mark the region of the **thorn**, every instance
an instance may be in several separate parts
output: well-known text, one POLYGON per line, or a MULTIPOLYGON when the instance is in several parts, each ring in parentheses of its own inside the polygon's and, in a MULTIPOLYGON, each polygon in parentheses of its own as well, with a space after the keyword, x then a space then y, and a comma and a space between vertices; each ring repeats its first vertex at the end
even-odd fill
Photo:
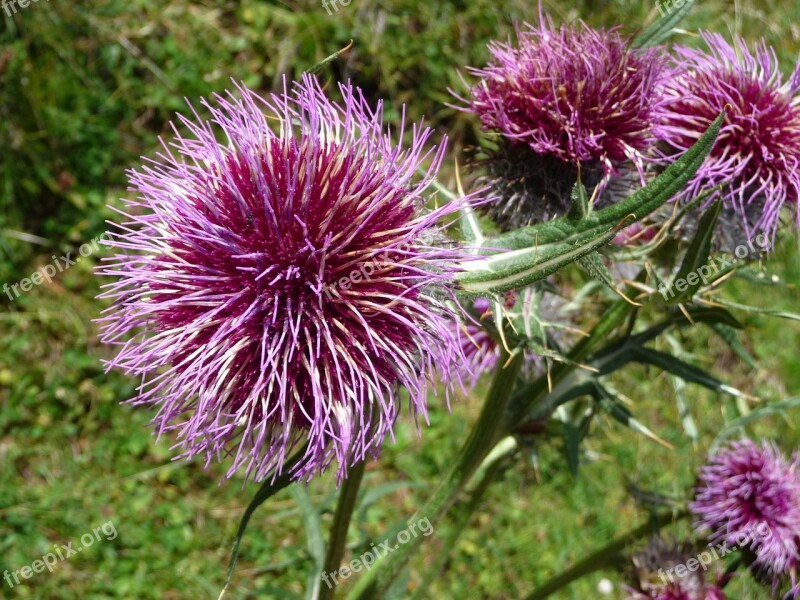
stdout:
POLYGON ((518 347, 513 350, 514 351, 509 351, 509 357, 505 363, 504 364, 502 368, 504 368, 508 367, 510 363, 511 363, 515 356, 521 352, 521 349, 518 347))
POLYGON ((642 306, 642 304, 638 303, 631 299, 620 289, 616 285, 612 285, 612 290, 617 293, 620 297, 630 304, 634 306, 642 306))
POLYGON ((455 159, 454 157, 455 171, 456 187, 458 192, 462 197, 465 196, 465 193, 461 182, 459 166, 457 156, 455 159))
POLYGON ((679 308, 686 318, 692 325, 696 324, 694 320, 692 319, 685 306, 684 303, 679 303, 679 308))
POLYGON ((545 357, 546 368, 546 372, 548 387, 548 393, 552 393, 553 389, 553 384, 551 374, 550 360, 545 357))

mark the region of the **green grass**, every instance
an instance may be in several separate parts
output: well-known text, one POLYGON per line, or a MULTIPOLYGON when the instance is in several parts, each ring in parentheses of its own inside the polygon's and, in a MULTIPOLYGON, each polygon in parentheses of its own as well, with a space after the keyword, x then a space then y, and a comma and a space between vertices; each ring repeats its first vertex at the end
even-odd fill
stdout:
MULTIPOLYGON (((354 1, 330 18, 318 2, 170 2, 166 4, 112 1, 97 9, 83 3, 38 2, 21 12, 13 23, 0 13, 0 282, 13 282, 102 232, 113 213, 104 207, 126 193, 124 170, 154 150, 172 112, 184 109, 184 96, 192 100, 227 87, 232 76, 260 89, 278 89, 283 72, 290 78, 354 39, 354 48, 325 74, 353 77, 372 98, 386 97, 390 120, 404 101, 412 118, 424 116, 459 147, 475 142, 475 120, 445 106, 448 87, 459 88, 458 71, 485 59, 485 41, 510 34, 512 18, 535 18, 535 4, 519 0, 425 3, 410 0, 354 1), (42 238, 34 245, 3 232, 7 229, 42 238)), ((170 439, 155 442, 148 427, 151 410, 118 404, 134 394, 135 383, 114 372, 105 374, 94 320, 102 309, 91 267, 96 255, 12 303, 0 296, 0 571, 18 569, 110 520, 118 534, 12 589, 0 581, 0 598, 216 598, 224 580, 230 542, 254 488, 242 489, 241 478, 218 486, 226 466, 171 462, 170 439)), ((538 470, 527 447, 487 494, 430 591, 430 598, 515 598, 646 517, 626 490, 626 480, 666 495, 684 499, 712 436, 737 409, 732 401, 693 387, 686 391, 701 438, 696 446, 685 434, 675 408, 671 378, 653 369, 632 368, 614 380, 617 388, 632 398, 634 414, 675 447, 663 448, 609 420, 594 425, 578 478, 570 476, 558 443, 538 447, 538 470)), ((378 497, 364 506, 350 534, 350 558, 360 555, 371 541, 383 541, 413 512, 444 473, 478 413, 484 385, 447 411, 441 399, 432 399, 431 423, 419 437, 407 419, 399 419, 396 443, 387 444, 379 461, 369 464, 364 487, 378 497)), ((311 565, 302 515, 289 491, 281 492, 257 512, 245 537, 231 598, 279 598, 269 589, 284 588, 302 596, 311 565)), ((743 315, 750 350, 760 359, 760 369, 744 367, 715 337, 693 336, 683 341, 696 360, 730 383, 768 401, 800 394, 800 373, 796 366, 796 329, 783 320, 743 315)), ((800 6, 747 0, 735 15, 731 3, 701 1, 685 25, 688 42, 699 27, 767 36, 787 69, 800 49, 796 27, 800 6)), ((732 299, 772 308, 798 306, 800 273, 797 244, 785 244, 769 267, 792 288, 758 287, 736 281, 727 294, 732 299)), ((656 13, 650 2, 586 1, 576 4, 544 4, 559 20, 581 17, 595 25, 620 23, 631 32, 656 13)), ((335 480, 328 474, 306 488, 327 529, 335 501, 335 480)), ((799 445, 793 421, 774 417, 757 424, 754 433, 778 439, 787 448, 799 445)), ((445 521, 411 566, 411 588, 438 553, 449 525, 445 521)), ((598 578, 622 579, 608 570, 579 582, 556 598, 595 598, 598 578)), ((731 598, 766 598, 747 577, 731 584, 731 598)))

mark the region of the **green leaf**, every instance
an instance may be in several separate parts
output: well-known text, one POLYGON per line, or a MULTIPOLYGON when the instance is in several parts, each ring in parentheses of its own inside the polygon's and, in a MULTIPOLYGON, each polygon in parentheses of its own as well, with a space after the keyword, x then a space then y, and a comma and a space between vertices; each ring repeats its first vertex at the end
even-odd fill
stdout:
POLYGON ((589 200, 585 186, 579 181, 574 186, 571 195, 571 205, 567 217, 570 220, 578 221, 587 217, 590 211, 589 200))
POLYGON ((475 296, 480 296, 520 289, 547 277, 565 266, 609 243, 623 226, 623 222, 609 230, 602 232, 590 231, 567 243, 549 244, 546 248, 532 247, 496 255, 482 260, 468 263, 465 270, 456 276, 456 280, 462 291, 475 296))
POLYGON ((273 480, 268 479, 264 481, 247 507, 243 515, 233 543, 231 557, 225 582, 218 598, 222 600, 231 582, 233 577, 242 539, 250 519, 255 510, 268 499, 293 483, 292 475, 293 467, 303 458, 307 446, 304 446, 285 463, 282 474, 273 480))
POLYGON ((668 448, 673 448, 670 444, 658 436, 638 420, 634 418, 631 412, 618 398, 616 393, 609 390, 599 384, 596 385, 600 398, 600 406, 614 419, 629 428, 668 448))
MULTIPOLYGON (((737 318, 727 310, 721 307, 694 307, 689 307, 687 311, 693 322, 697 323, 714 324, 721 324, 733 329, 741 330, 745 328, 737 318)), ((686 318, 682 311, 677 311, 675 315, 680 315, 682 323, 686 323, 686 318)))
POLYGON ((345 47, 341 49, 330 55, 318 63, 308 69, 306 73, 312 74, 316 74, 324 68, 329 64, 336 60, 343 54, 352 48, 353 44, 353 40, 351 40, 349 44, 345 47))
POLYGON ((677 282, 683 282, 688 283, 688 287, 670 299, 670 303, 684 302, 690 300, 706 281, 703 269, 710 269, 708 264, 715 227, 722 208, 722 202, 715 202, 703 215, 700 220, 697 231, 688 248, 679 270, 670 287, 675 288, 677 282), (694 278, 695 282, 690 281, 694 278))
POLYGON ((675 397, 676 407, 684 429, 684 431, 693 442, 697 442, 699 435, 697 427, 690 410, 685 396, 686 382, 679 377, 673 375, 672 380, 675 393, 675 397))
POLYGON ((599 253, 595 252, 578 259, 578 264, 592 277, 612 290, 616 292, 618 289, 609 270, 603 261, 599 253))
POLYGON ((758 420, 769 416, 778 415, 785 415, 789 409, 800 407, 800 396, 796 396, 782 401, 774 402, 758 407, 747 414, 737 418, 726 425, 718 434, 710 446, 710 453, 715 450, 729 437, 738 432, 743 431, 745 427, 758 420))
POLYGON ((486 245, 488 253, 501 249, 514 250, 536 246, 542 247, 554 243, 569 243, 588 231, 604 231, 608 228, 630 218, 639 220, 658 208, 683 189, 703 163, 715 142, 726 113, 723 111, 709 126, 705 132, 691 148, 646 186, 622 201, 598 211, 593 211, 584 219, 577 221, 563 217, 489 238, 486 245))
POLYGON ((697 0, 656 0, 656 5, 662 15, 657 20, 635 38, 632 44, 634 48, 646 48, 655 46, 660 44, 670 37, 674 28, 683 20, 690 11, 697 0))
POLYGON ((743 310, 750 313, 761 314, 796 321, 800 321, 800 314, 777 309, 767 309, 751 306, 730 301, 719 298, 715 298, 715 303, 723 305, 732 308, 743 310))
POLYGON ((478 296, 520 289, 546 277, 563 267, 595 251, 611 241, 618 231, 632 220, 641 219, 678 193, 699 168, 713 145, 725 115, 724 111, 709 127, 703 135, 687 152, 647 186, 619 203, 592 213, 580 220, 564 217, 487 240, 485 252, 491 255, 482 260, 466 263, 464 271, 455 277, 461 290, 469 295, 478 296), (510 251, 497 253, 502 248, 510 251))
POLYGON ((702 369, 666 353, 649 348, 641 347, 635 347, 636 361, 650 364, 679 377, 688 382, 697 384, 717 392, 726 393, 738 397, 744 397, 745 394, 733 387, 726 385, 702 369))
POLYGON ((739 338, 737 331, 728 325, 723 323, 712 323, 709 327, 721 337, 735 354, 749 366, 754 369, 758 368, 757 362, 744 346, 739 338))

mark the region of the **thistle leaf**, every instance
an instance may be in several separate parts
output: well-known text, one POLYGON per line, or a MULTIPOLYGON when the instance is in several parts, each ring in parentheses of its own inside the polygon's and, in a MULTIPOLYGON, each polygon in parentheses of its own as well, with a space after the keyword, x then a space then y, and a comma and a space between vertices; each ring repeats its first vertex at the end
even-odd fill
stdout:
POLYGON ((726 393, 736 397, 747 397, 747 395, 737 389, 725 384, 702 369, 666 353, 649 348, 637 347, 635 353, 637 361, 653 365, 681 378, 687 382, 697 384, 717 392, 726 393))
POLYGON ((633 215, 633 220, 640 220, 680 192, 693 177, 704 161, 715 142, 726 114, 724 110, 709 126, 706 131, 691 148, 646 186, 620 202, 598 211, 593 211, 585 218, 578 221, 564 217, 527 227, 489 238, 487 242, 487 253, 503 249, 513 250, 530 247, 537 245, 541 247, 556 242, 568 242, 586 232, 610 227, 633 215))
POLYGON ((723 323, 712 323, 710 326, 712 330, 716 332, 738 357, 742 360, 749 366, 754 369, 758 368, 757 362, 744 346, 739 338, 736 330, 728 325, 723 323))
POLYGON ((735 419, 728 423, 718 434, 710 446, 710 453, 715 450, 729 437, 743 430, 745 427, 758 420, 769 416, 778 415, 785 416, 788 410, 800 407, 800 395, 781 401, 774 402, 760 406, 746 414, 735 419))
MULTIPOLYGON (((457 285, 468 295, 477 296, 504 292, 525 287, 590 254, 611 241, 618 231, 633 220, 641 219, 678 193, 697 171, 713 145, 725 115, 724 111, 709 127, 703 135, 687 152, 647 186, 619 203, 589 214, 583 218, 565 217, 491 238, 486 243, 487 258, 468 263, 464 271, 456 276, 457 285)), ((580 185, 575 193, 576 207, 580 202, 580 185)))
POLYGON ((660 44, 670 37, 675 27, 688 15, 696 0, 656 0, 656 4, 661 14, 660 18, 653 23, 644 31, 635 38, 632 44, 634 48, 648 48, 660 44))
POLYGON ((708 268, 708 264, 714 232, 722 207, 722 202, 715 202, 703 215, 699 222, 697 231, 688 248, 679 270, 670 287, 674 287, 677 282, 688 282, 688 287, 670 299, 669 303, 677 303, 689 301, 705 282, 705 276, 701 277, 703 268, 708 268), (691 283, 693 277, 695 282, 691 283))

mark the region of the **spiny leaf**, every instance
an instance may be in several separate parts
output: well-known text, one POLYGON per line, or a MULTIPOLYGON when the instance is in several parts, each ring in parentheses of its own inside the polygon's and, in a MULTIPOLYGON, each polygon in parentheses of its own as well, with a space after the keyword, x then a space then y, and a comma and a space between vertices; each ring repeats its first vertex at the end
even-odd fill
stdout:
POLYGON ((730 436, 742 430, 748 425, 760 419, 774 415, 785 415, 789 409, 800 407, 800 395, 781 401, 769 403, 759 407, 753 410, 747 414, 737 418, 727 424, 718 434, 712 443, 710 449, 711 453, 715 450, 730 436))
POLYGON ((656 0, 656 5, 662 14, 657 20, 635 38, 632 44, 634 48, 646 48, 655 46, 660 44, 670 37, 673 30, 686 16, 697 0, 656 0))
POLYGON ((673 375, 672 380, 675 396, 676 407, 685 432, 690 439, 694 442, 698 441, 699 435, 698 430, 685 397, 686 382, 679 377, 673 375))
POLYGON ((520 289, 546 277, 568 264, 588 255, 611 241, 618 231, 632 220, 640 219, 675 195, 697 171, 713 145, 725 114, 724 111, 709 127, 700 139, 687 152, 647 186, 621 202, 600 211, 593 212, 582 219, 563 218, 526 228, 487 240, 486 253, 492 255, 483 260, 465 264, 465 271, 455 276, 460 289, 468 295, 477 296, 520 289), (512 249, 502 253, 501 248, 512 249))
POLYGON ((566 243, 588 231, 608 228, 633 215, 635 220, 640 220, 680 192, 691 179, 704 161, 715 142, 726 113, 723 111, 709 126, 705 132, 691 148, 646 186, 620 202, 598 211, 593 211, 584 219, 577 221, 563 217, 496 236, 487 240, 487 253, 503 249, 513 250, 537 246, 542 247, 552 243, 566 243))
POLYGON ((673 446, 661 438, 639 421, 633 417, 631 412, 617 397, 616 393, 609 390, 597 383, 596 386, 598 390, 600 398, 600 406, 613 418, 627 427, 672 450, 673 446))
POLYGON ((603 261, 599 253, 595 252, 578 259, 578 264, 592 277, 615 292, 618 292, 618 288, 615 283, 612 275, 603 261))
POLYGON ((335 52, 324 59, 307 70, 306 72, 312 74, 316 74, 329 64, 339 58, 343 54, 351 49, 354 43, 353 40, 350 40, 349 44, 345 47, 335 52))
POLYGON ((766 309, 747 305, 726 300, 718 298, 715 298, 715 303, 732 308, 743 310, 747 312, 766 315, 796 321, 800 321, 800 314, 777 309, 766 309))
POLYGON ((550 244, 546 248, 534 247, 501 254, 479 261, 469 263, 466 270, 456 276, 457 283, 462 291, 478 296, 494 293, 499 293, 522 288, 547 277, 565 266, 609 243, 626 223, 622 222, 610 230, 600 233, 591 231, 568 243, 550 244))
POLYGON ((754 369, 758 369, 758 364, 742 343, 736 330, 728 325, 723 323, 713 323, 709 326, 722 338, 735 354, 749 366, 754 369))
POLYGON ((653 365, 682 378, 687 382, 697 384, 717 392, 721 392, 740 397, 747 397, 744 393, 723 383, 702 369, 679 359, 669 354, 649 348, 641 347, 636 347, 634 352, 638 362, 643 362, 653 365))
POLYGON ((674 287, 678 281, 687 283, 688 287, 671 299, 670 303, 684 302, 690 300, 706 280, 702 269, 710 269, 708 263, 715 227, 722 208, 722 202, 715 202, 703 215, 700 220, 697 231, 688 248, 678 272, 670 287, 674 287))
POLYGON ((571 195, 571 205, 566 219, 577 221, 581 220, 587 217, 590 211, 589 200, 585 186, 579 181, 574 185, 571 195))

